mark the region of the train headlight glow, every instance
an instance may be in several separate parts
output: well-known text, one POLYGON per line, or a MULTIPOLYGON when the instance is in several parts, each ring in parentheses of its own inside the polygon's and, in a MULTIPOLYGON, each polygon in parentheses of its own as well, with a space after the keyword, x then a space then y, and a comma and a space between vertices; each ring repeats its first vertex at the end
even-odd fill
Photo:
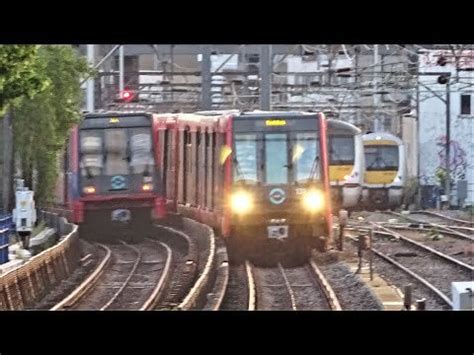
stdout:
POLYGON ((303 204, 306 210, 310 212, 316 212, 320 210, 324 205, 324 196, 322 192, 318 190, 311 190, 307 192, 306 192, 303 197, 303 204))
POLYGON ((83 192, 86 194, 92 194, 96 192, 96 190, 94 186, 87 186, 83 188, 83 192))
POLYGON ((240 214, 244 214, 250 211, 253 207, 253 200, 250 194, 246 192, 242 191, 240 191, 232 194, 231 199, 231 207, 233 211, 234 212, 240 214))
POLYGON ((153 185, 150 183, 146 183, 142 185, 142 190, 145 191, 151 191, 153 189, 153 185))

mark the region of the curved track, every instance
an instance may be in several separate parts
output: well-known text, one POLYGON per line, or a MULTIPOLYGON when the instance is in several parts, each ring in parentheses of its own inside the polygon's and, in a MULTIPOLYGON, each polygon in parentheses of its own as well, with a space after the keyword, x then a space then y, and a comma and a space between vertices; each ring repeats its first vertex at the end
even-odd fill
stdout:
POLYGON ((154 308, 159 301, 169 279, 172 251, 166 244, 149 239, 143 243, 131 246, 125 243, 110 245, 99 245, 107 251, 105 257, 90 276, 66 298, 54 306, 52 310, 66 309, 85 310, 122 310, 126 309, 145 310, 154 308))

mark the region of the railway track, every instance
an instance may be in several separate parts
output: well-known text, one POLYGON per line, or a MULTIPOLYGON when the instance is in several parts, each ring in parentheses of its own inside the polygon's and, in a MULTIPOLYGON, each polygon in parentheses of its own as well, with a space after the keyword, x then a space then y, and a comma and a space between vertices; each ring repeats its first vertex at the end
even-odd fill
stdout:
POLYGON ((60 302, 55 305, 52 310, 70 309, 81 310, 123 310, 127 309, 142 310, 153 309, 160 300, 170 278, 170 267, 172 259, 172 253, 168 245, 148 238, 144 243, 136 245, 121 244, 107 245, 99 244, 106 252, 103 259, 87 279, 83 282, 70 294, 60 302))
POLYGON ((448 231, 430 227, 426 228, 415 227, 394 225, 377 225, 378 228, 382 228, 397 233, 398 237, 404 239, 408 242, 435 253, 440 252, 442 257, 446 257, 449 259, 454 259, 470 267, 474 266, 474 258, 472 254, 474 246, 474 244, 471 240, 460 237, 458 234, 454 234, 448 231))
POLYGON ((428 226, 435 228, 474 242, 474 228, 466 225, 472 223, 468 221, 463 221, 431 212, 429 213, 424 211, 420 212, 413 212, 408 215, 403 214, 391 211, 382 213, 392 215, 419 225, 428 226))
POLYGON ((275 268, 262 268, 254 266, 247 261, 245 266, 247 275, 249 300, 248 301, 248 309, 269 310, 341 310, 340 304, 333 290, 315 263, 312 261, 304 266, 292 268, 285 268, 280 264, 275 268))
MULTIPOLYGON (((374 238, 372 248, 374 254, 385 262, 390 264, 410 276, 410 278, 429 290, 432 297, 436 297, 441 305, 452 307, 451 296, 451 281, 472 281, 473 267, 454 259, 447 255, 409 239, 400 234, 385 227, 372 223, 371 226, 382 230, 374 230, 374 238)), ((363 231, 367 230, 366 228, 356 227, 352 230, 359 231, 363 231)), ((349 236, 352 240, 356 240, 353 236, 349 236)))

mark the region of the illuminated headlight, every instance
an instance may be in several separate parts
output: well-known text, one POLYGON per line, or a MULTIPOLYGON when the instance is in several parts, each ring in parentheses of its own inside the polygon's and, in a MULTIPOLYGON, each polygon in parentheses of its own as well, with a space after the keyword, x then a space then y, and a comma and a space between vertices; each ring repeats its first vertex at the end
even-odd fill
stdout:
POLYGON ((87 186, 83 188, 83 192, 86 194, 92 194, 96 192, 96 190, 94 186, 87 186))
POLYGON ((146 183, 142 185, 142 190, 145 191, 151 191, 153 189, 153 185, 150 183, 146 183))
POLYGON ((309 211, 310 212, 316 212, 320 210, 323 206, 324 204, 324 196, 322 192, 318 190, 311 190, 307 192, 306 192, 304 196, 303 197, 303 202, 305 209, 309 211))
POLYGON ((397 176, 394 180, 394 183, 400 183, 401 181, 400 177, 397 176))
POLYGON ((231 207, 234 212, 239 214, 243 214, 249 212, 253 207, 253 202, 252 198, 250 194, 246 192, 241 191, 239 192, 235 192, 231 197, 231 207))

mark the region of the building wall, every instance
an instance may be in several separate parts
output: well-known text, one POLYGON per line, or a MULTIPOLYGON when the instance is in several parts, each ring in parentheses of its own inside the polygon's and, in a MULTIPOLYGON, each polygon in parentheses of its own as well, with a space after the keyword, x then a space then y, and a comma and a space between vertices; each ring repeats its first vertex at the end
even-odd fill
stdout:
MULTIPOLYGON (((453 64, 448 64, 442 67, 437 65, 433 58, 435 51, 424 54, 420 61, 420 72, 443 72, 450 71, 452 76, 450 95, 450 141, 450 157, 449 166, 451 170, 451 178, 454 183, 453 196, 457 195, 456 183, 461 180, 466 180, 468 184, 468 194, 465 204, 470 205, 474 204, 474 129, 473 125, 474 119, 473 111, 474 107, 474 77, 473 72, 461 71, 457 73, 453 64), (471 94, 471 115, 461 115, 461 94, 471 94)), ((419 89, 420 93, 419 114, 420 118, 419 129, 420 164, 420 185, 439 185, 439 180, 435 177, 438 169, 445 167, 446 135, 446 104, 421 85, 419 89)), ((420 82, 428 86, 444 99, 446 98, 446 85, 436 84, 437 76, 428 76, 420 75, 420 82)), ((458 199, 452 198, 452 203, 456 204, 458 199)))

